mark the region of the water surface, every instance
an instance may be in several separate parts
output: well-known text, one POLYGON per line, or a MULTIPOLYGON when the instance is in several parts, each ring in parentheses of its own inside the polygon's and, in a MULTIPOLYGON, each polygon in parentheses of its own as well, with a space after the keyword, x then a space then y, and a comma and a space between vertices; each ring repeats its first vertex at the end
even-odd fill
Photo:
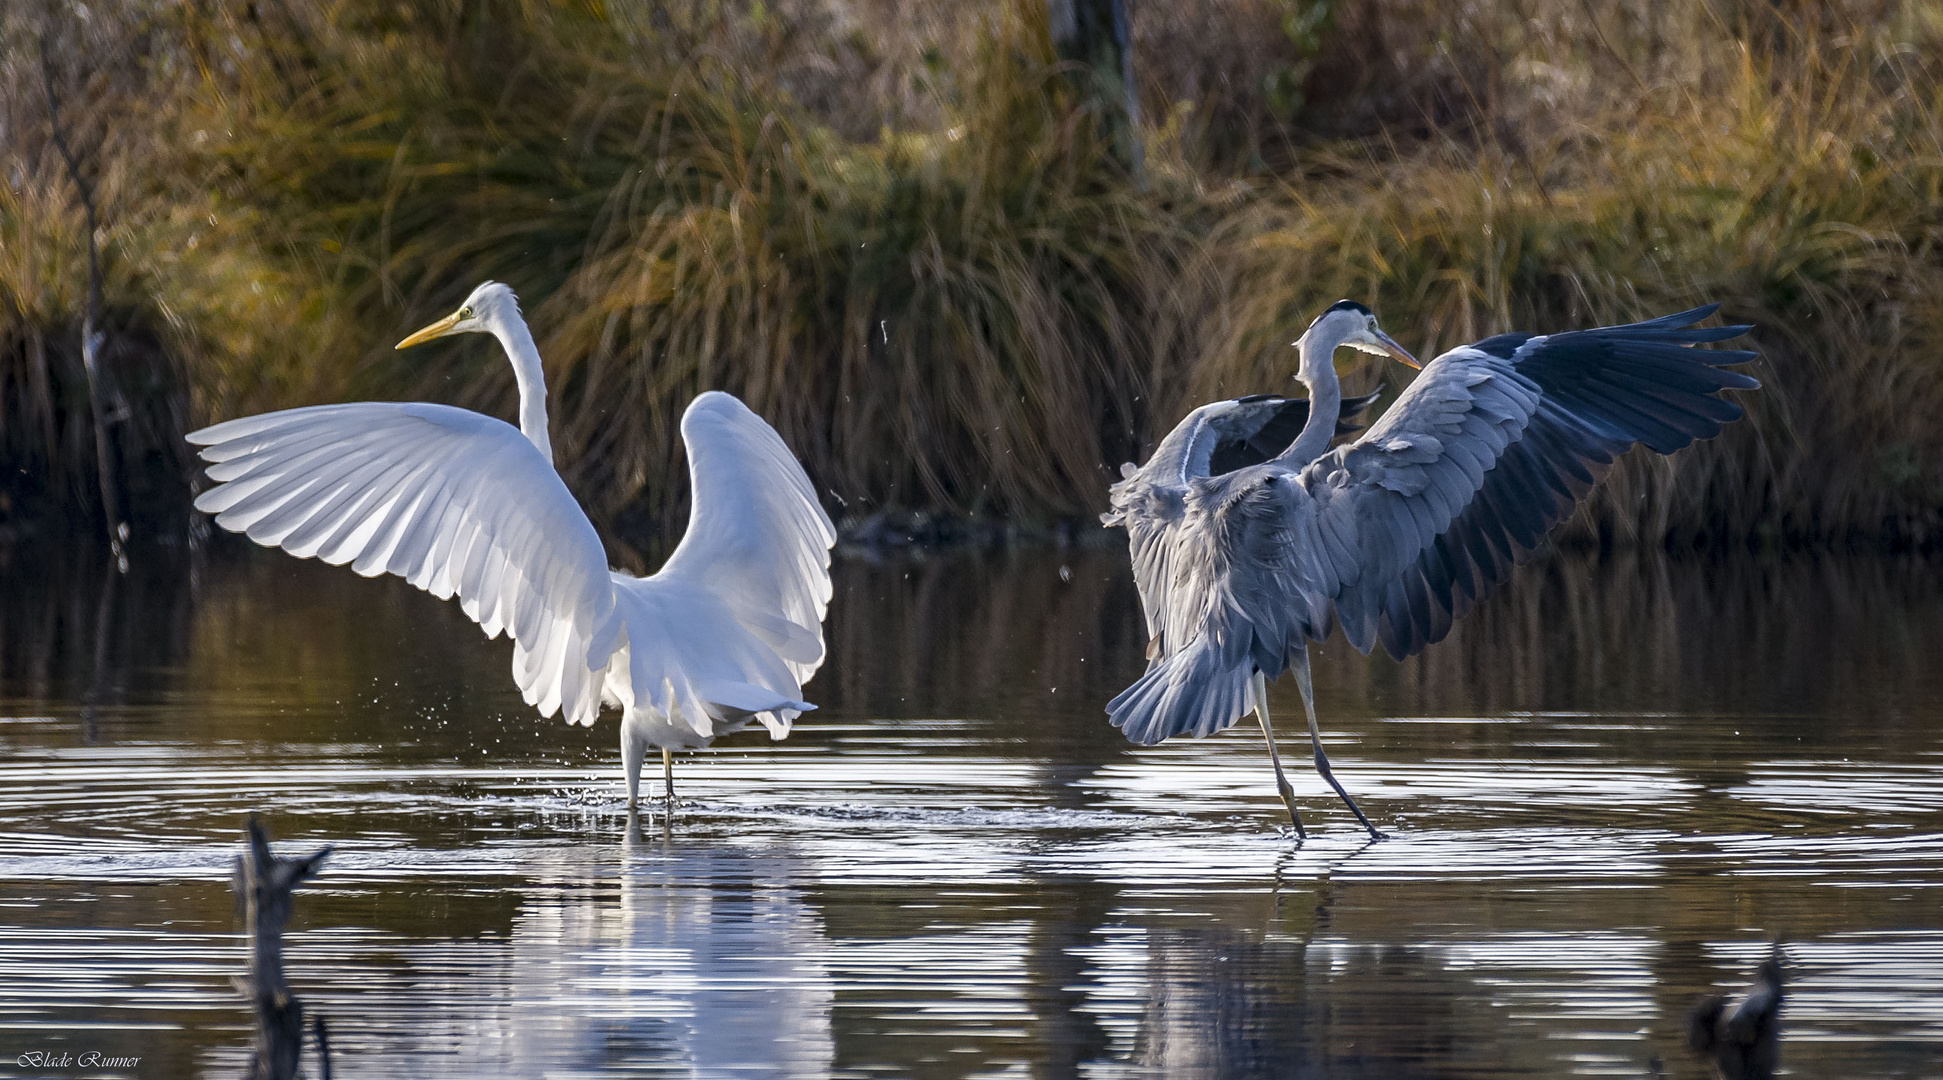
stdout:
MULTIPOLYGON (((249 1043, 229 878, 244 815, 260 812, 284 851, 335 846, 322 878, 301 890, 287 957, 294 989, 331 1022, 339 1076, 1120 1076, 1519 1077, 1705 1075, 1683 1050, 1683 1016, 1698 995, 1739 987, 1777 936, 1792 970, 1784 1061, 1792 1076, 1943 1076, 1943 573, 1917 560, 1718 562, 1555 556, 1533 567, 1429 655, 1400 665, 1331 643, 1316 661, 1320 708, 1338 774, 1393 839, 1372 845, 1311 771, 1292 773, 1312 837, 1298 846, 1284 831, 1257 730, 1136 750, 1105 724, 1100 705, 1139 671, 1143 644, 1124 552, 1045 549, 839 565, 830 662, 807 691, 822 706, 783 744, 751 732, 676 762, 681 805, 672 826, 625 813, 613 717, 586 731, 536 717, 510 684, 508 643, 488 643, 457 610, 403 586, 265 552, 224 549, 193 559, 150 558, 111 578, 85 550, 0 552, 0 1075, 88 1075, 16 1065, 28 1050, 140 1056, 139 1078, 238 1075, 249 1043)), ((1274 702, 1292 743, 1300 708, 1286 682, 1274 702)))

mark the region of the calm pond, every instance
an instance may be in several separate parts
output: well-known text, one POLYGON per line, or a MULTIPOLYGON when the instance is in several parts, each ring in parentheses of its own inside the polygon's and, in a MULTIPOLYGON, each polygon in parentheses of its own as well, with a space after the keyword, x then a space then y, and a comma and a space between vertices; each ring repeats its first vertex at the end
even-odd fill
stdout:
MULTIPOLYGON (((1853 1078, 1943 1076, 1943 571, 1916 559, 1676 561, 1659 556, 1548 557, 1418 661, 1363 659, 1336 638, 1317 658, 1318 703, 1339 776, 1393 840, 1372 844, 1311 770, 1291 772, 1313 837, 1300 847, 1276 829, 1280 809, 1256 728, 1136 750, 1107 725, 1100 706, 1141 669, 1142 636, 1124 550, 1034 550, 838 563, 830 660, 806 694, 823 705, 780 744, 756 730, 677 761, 678 818, 628 827, 613 716, 590 731, 539 719, 511 685, 508 642, 487 642, 459 611, 395 582, 225 544, 194 560, 147 557, 113 580, 88 553, 19 548, 0 554, 0 1076, 101 1074, 18 1064, 29 1051, 140 1057, 122 1076, 240 1076, 249 1039, 229 878, 245 815, 259 811, 284 853, 335 845, 321 878, 300 890, 286 959, 295 990, 330 1023, 339 1077, 654 1076, 1535 1077, 1705 1075, 1683 1047, 1683 1018, 1697 995, 1742 986, 1777 935, 1791 967, 1782 1062, 1792 1076, 1853 1078)), ((1293 743, 1300 706, 1287 679, 1275 701, 1293 743)))

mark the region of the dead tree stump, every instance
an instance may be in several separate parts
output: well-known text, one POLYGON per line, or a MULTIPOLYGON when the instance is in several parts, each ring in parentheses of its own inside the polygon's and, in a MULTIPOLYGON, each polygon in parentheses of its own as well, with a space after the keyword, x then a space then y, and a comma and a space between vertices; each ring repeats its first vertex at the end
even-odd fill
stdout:
POLYGON ((1777 1068, 1780 1033, 1780 1011, 1786 994, 1781 948, 1778 942, 1757 969, 1756 978, 1746 997, 1732 1010, 1728 1010, 1725 995, 1712 995, 1695 1006, 1688 1018, 1690 1047, 1715 1065, 1716 1075, 1724 1080, 1771 1080, 1777 1068))
POLYGON ((1048 0, 1049 31, 1059 59, 1073 65, 1076 84, 1085 107, 1096 112, 1101 133, 1108 141, 1119 163, 1137 183, 1143 183, 1143 148, 1139 128, 1138 96, 1132 68, 1133 41, 1127 0, 1048 0))
MULTIPOLYGON (((282 957, 282 935, 292 908, 292 889, 315 873, 331 850, 328 846, 300 859, 280 859, 271 852, 265 831, 253 815, 247 823, 247 850, 237 860, 234 890, 245 911, 246 927, 250 942, 248 975, 236 985, 253 1004, 258 1038, 248 1080, 294 1080, 297 1074, 304 1037, 303 1004, 291 994, 285 978, 282 957)), ((328 1076, 328 1062, 322 1069, 328 1076)))

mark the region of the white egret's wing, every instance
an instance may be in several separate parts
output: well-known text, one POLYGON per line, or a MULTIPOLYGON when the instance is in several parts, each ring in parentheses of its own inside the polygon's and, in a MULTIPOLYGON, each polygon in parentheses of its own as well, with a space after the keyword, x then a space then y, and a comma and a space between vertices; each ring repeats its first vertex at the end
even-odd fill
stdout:
POLYGON ((617 663, 608 676, 608 686, 614 697, 629 709, 648 708, 668 718, 670 723, 685 723, 704 744, 724 729, 718 722, 738 713, 754 715, 777 740, 787 736, 794 718, 815 707, 801 700, 801 680, 774 648, 745 625, 712 588, 678 578, 658 575, 649 579, 620 581, 616 596, 629 633, 625 669, 617 663))
POLYGON ((351 565, 360 575, 395 574, 443 599, 458 595, 464 610, 492 637, 505 629, 515 641, 514 675, 527 700, 549 716, 558 707, 570 722, 591 724, 598 712, 603 672, 623 637, 605 553, 594 529, 553 468, 515 427, 468 410, 426 403, 356 403, 296 409, 228 421, 189 434, 217 485, 195 501, 224 528, 298 556, 351 565))
POLYGON ((655 577, 688 580, 713 590, 752 633, 776 650, 801 683, 811 678, 825 656, 821 625, 832 591, 829 568, 836 532, 799 463, 775 430, 732 395, 712 391, 697 396, 684 413, 681 429, 689 460, 692 492, 689 525, 680 544, 655 577))
POLYGON ((1753 359, 1755 352, 1687 348, 1744 334, 1749 326, 1691 328, 1715 309, 1709 306, 1641 323, 1550 335, 1506 334, 1452 350, 1432 362, 1364 437, 1325 456, 1303 470, 1301 481, 1317 502, 1317 528, 1339 620, 1352 643, 1367 652, 1379 636, 1394 657, 1410 656, 1435 641, 1536 548, 1547 531, 1566 516, 1617 456, 1638 442, 1662 454, 1715 435, 1743 412, 1739 405, 1714 396, 1725 388, 1756 388, 1755 379, 1719 368, 1753 359))

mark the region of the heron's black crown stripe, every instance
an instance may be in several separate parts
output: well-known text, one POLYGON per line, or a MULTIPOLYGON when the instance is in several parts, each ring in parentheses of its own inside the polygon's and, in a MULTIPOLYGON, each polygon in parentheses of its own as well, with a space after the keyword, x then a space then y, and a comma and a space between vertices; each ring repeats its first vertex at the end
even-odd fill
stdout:
POLYGON ((1343 299, 1332 305, 1325 313, 1337 311, 1352 311, 1367 315, 1371 314, 1371 309, 1361 303, 1347 299, 1343 299))

